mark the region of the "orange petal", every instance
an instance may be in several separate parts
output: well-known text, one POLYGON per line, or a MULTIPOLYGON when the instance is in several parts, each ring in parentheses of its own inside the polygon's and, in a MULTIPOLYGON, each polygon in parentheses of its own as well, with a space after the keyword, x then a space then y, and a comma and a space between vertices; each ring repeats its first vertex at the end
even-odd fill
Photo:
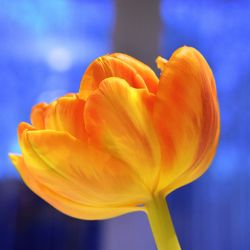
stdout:
POLYGON ((105 219, 121 215, 122 214, 131 212, 136 211, 143 211, 143 208, 130 206, 126 207, 100 207, 88 206, 84 204, 76 202, 69 198, 67 198, 40 183, 30 172, 26 166, 23 157, 11 154, 10 153, 10 158, 12 162, 16 167, 25 183, 31 190, 61 212, 70 216, 80 219, 90 220, 101 219, 105 219))
POLYGON ((108 155, 93 149, 83 142, 76 139, 67 133, 46 130, 44 131, 29 131, 25 130, 21 139, 21 147, 23 156, 28 169, 35 178, 43 185, 69 199, 92 206, 130 206, 134 204, 140 204, 147 200, 149 196, 144 186, 137 182, 137 179, 133 177, 125 165, 116 160, 114 160, 108 155))
POLYGON ((155 176, 158 171, 160 160, 160 149, 158 141, 151 119, 149 111, 147 109, 147 102, 152 96, 149 92, 144 89, 136 89, 132 87, 124 80, 120 78, 113 77, 104 80, 100 85, 98 90, 93 93, 86 102, 85 111, 85 118, 86 130, 92 143, 95 143, 109 152, 113 156, 127 164, 131 172, 147 186, 151 190, 154 188, 155 176))
POLYGON ((165 67, 167 62, 168 62, 165 58, 158 56, 156 59, 157 68, 161 70, 162 71, 163 71, 165 67))
POLYGON ((125 79, 132 87, 137 88, 146 88, 146 85, 142 77, 136 70, 123 60, 114 57, 110 55, 107 55, 100 57, 91 63, 84 74, 81 83, 79 93, 82 98, 85 99, 96 89, 97 89, 102 80, 106 78, 113 77, 119 77, 125 79))
POLYGON ((64 96, 54 101, 49 105, 41 103, 33 107, 31 115, 31 119, 33 126, 37 129, 50 129, 58 131, 66 131, 75 137, 80 139, 84 139, 86 137, 85 133, 83 116, 83 112, 85 101, 81 99, 76 95, 70 94, 71 95, 64 96))
POLYGON ((135 69, 138 74, 142 77, 144 81, 147 86, 148 90, 152 93, 156 93, 158 86, 159 79, 151 68, 142 62, 128 55, 121 53, 114 53, 110 55, 116 58, 118 58, 130 65, 131 67, 135 69))
POLYGON ((198 51, 193 48, 187 47, 182 47, 173 54, 169 61, 165 63, 160 79, 156 102, 154 108, 154 120, 161 139, 163 160, 163 164, 160 175, 159 190, 164 189, 165 194, 173 190, 198 178, 208 167, 214 155, 218 141, 220 127, 219 122, 219 111, 215 84, 212 72, 206 61, 198 51))
POLYGON ((40 103, 36 105, 32 108, 32 110, 30 118, 33 126, 37 129, 45 129, 44 118, 46 114, 46 109, 47 111, 48 104, 44 103, 40 103))
POLYGON ((18 127, 17 131, 19 144, 21 144, 22 139, 21 141, 21 139, 24 131, 29 130, 35 130, 35 128, 29 124, 25 122, 21 122, 18 126, 18 127))

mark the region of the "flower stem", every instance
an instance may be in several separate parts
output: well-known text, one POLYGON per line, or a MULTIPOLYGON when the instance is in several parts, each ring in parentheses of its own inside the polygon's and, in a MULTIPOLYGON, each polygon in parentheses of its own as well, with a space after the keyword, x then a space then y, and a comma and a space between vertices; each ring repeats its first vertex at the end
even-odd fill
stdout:
POLYGON ((153 198, 150 202, 146 204, 146 210, 149 221, 151 228, 157 247, 158 250, 180 250, 181 248, 179 244, 171 218, 167 204, 165 198, 162 196, 156 196, 158 197, 153 197, 153 198))

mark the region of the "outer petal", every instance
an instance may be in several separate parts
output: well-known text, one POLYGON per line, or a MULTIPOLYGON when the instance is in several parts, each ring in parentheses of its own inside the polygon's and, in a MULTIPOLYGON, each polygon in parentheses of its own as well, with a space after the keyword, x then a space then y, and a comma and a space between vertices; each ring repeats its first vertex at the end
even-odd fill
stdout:
POLYGON ((54 207, 63 213, 76 218, 81 219, 93 220, 94 219, 105 219, 121 215, 122 214, 135 211, 142 210, 142 208, 134 207, 98 207, 88 206, 84 204, 76 202, 69 198, 67 198, 43 185, 32 175, 26 166, 23 157, 11 154, 10 153, 10 157, 13 163, 16 167, 25 183, 31 190, 42 198, 54 207))
POLYGON ((97 89, 102 80, 106 78, 113 77, 119 77, 125 79, 132 87, 139 88, 146 88, 146 85, 142 77, 136 70, 123 60, 114 57, 110 55, 107 55, 100 57, 91 63, 84 74, 81 83, 79 93, 82 98, 85 99, 95 90, 97 89))
POLYGON ((46 103, 40 103, 36 105, 32 108, 32 111, 30 117, 32 124, 35 128, 40 129, 45 129, 45 121, 44 117, 46 116, 46 112, 48 107, 48 104, 46 103))
POLYGON ((152 93, 156 93, 158 86, 159 79, 151 68, 142 62, 128 55, 121 53, 114 53, 110 55, 116 58, 118 58, 125 62, 135 69, 137 72, 143 79, 147 86, 148 90, 152 93))
POLYGON ((36 129, 31 125, 25 122, 21 122, 18 126, 17 135, 18 133, 18 141, 21 146, 22 140, 22 136, 24 131, 29 130, 31 131, 36 129))
POLYGON ((72 135, 77 138, 82 139, 86 138, 84 126, 83 113, 85 101, 81 99, 76 95, 71 94, 60 98, 50 104, 41 103, 33 107, 31 115, 31 119, 33 126, 37 129, 50 129, 58 131, 67 131, 72 135))
POLYGON ((167 193, 198 178, 208 167, 214 155, 218 141, 220 125, 219 122, 219 112, 215 84, 212 72, 206 61, 198 51, 189 47, 184 47, 177 50, 172 56, 168 62, 165 62, 161 76, 153 116, 162 144, 163 165, 161 171, 158 189, 167 193))
POLYGON ((139 179, 152 191, 154 188, 156 177, 160 162, 160 146, 147 108, 152 96, 144 89, 135 89, 129 86, 125 80, 113 77, 104 80, 100 85, 99 89, 90 96, 86 103, 85 112, 85 119, 86 129, 91 141, 98 144, 116 158, 127 164, 130 169, 134 174, 139 179))
POLYGON ((42 184, 48 188, 61 195, 76 202, 86 204, 90 206, 131 206, 135 204, 142 203, 148 198, 148 194, 143 186, 136 182, 137 180, 132 176, 124 164, 114 160, 109 156, 91 148, 86 144, 65 133, 45 130, 46 131, 30 131, 26 129, 23 132, 21 138, 21 148, 25 163, 31 174, 42 184))

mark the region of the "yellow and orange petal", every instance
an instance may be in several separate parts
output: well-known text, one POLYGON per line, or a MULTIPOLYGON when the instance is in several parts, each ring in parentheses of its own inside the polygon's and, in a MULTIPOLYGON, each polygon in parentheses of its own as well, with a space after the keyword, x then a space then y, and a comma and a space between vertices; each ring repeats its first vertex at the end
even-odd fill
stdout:
POLYGON ((132 211, 144 210, 141 205, 146 204, 155 194, 160 192, 165 195, 175 189, 192 181, 200 176, 206 170, 214 155, 218 141, 220 127, 219 114, 215 83, 210 67, 200 53, 192 48, 184 47, 177 50, 168 61, 161 57, 157 57, 157 66, 162 70, 160 81, 149 67, 137 60, 125 54, 116 53, 98 58, 89 66, 82 79, 79 94, 69 94, 58 99, 50 104, 41 103, 32 108, 31 119, 32 124, 20 123, 18 130, 18 137, 22 152, 22 157, 11 155, 11 159, 26 183, 32 190, 59 210, 76 218, 91 219, 101 219, 115 216, 132 211))
POLYGON ((82 140, 86 140, 85 128, 83 116, 83 113, 85 102, 84 100, 79 98, 77 94, 72 94, 61 97, 50 104, 40 103, 36 105, 32 108, 31 117, 31 121, 34 128, 39 129, 49 129, 59 131, 66 131, 73 136, 82 140))
POLYGON ((88 220, 105 219, 136 211, 143 211, 143 207, 133 206, 116 206, 118 207, 112 206, 89 206, 85 204, 75 201, 70 198, 65 197, 53 189, 51 189, 44 185, 36 179, 36 175, 32 175, 25 164, 23 157, 18 155, 10 154, 11 161, 15 166, 19 172, 22 178, 26 184, 31 190, 42 198, 50 204, 55 208, 61 212, 69 216, 80 219, 88 220))
POLYGON ((158 189, 163 191, 166 194, 177 188, 190 182, 197 178, 206 171, 214 155, 218 141, 220 126, 219 111, 214 78, 211 69, 201 54, 193 48, 187 47, 182 47, 174 53, 168 62, 163 62, 160 66, 162 69, 156 100, 153 113, 153 119, 161 142, 163 161, 160 176, 158 189))
POLYGON ((144 89, 136 89, 132 87, 123 79, 116 77, 111 77, 102 81, 98 89, 87 99, 84 117, 85 118, 86 130, 90 139, 94 143, 101 146, 101 148, 109 153, 114 157, 124 162, 127 166, 151 191, 154 187, 157 173, 159 168, 160 160, 160 145, 152 123, 151 116, 146 104, 151 98, 151 94, 144 89))
POLYGON ((102 80, 111 77, 118 77, 123 79, 127 81, 129 85, 135 88, 145 88, 150 91, 155 92, 158 84, 158 80, 156 76, 150 68, 141 62, 126 55, 119 53, 114 53, 116 54, 106 55, 98 58, 90 64, 83 76, 80 85, 79 95, 86 100, 93 91, 97 89, 102 80))
POLYGON ((48 109, 48 104, 43 102, 36 105, 32 108, 32 111, 30 116, 31 122, 34 127, 38 129, 45 129, 45 123, 44 118, 46 115, 47 107, 48 109))
POLYGON ((151 68, 142 62, 126 54, 120 53, 114 53, 110 55, 116 58, 118 58, 130 65, 131 67, 135 69, 138 74, 142 77, 150 93, 155 93, 157 92, 159 79, 151 68))
POLYGON ((67 133, 48 130, 38 131, 25 129, 22 134, 20 140, 20 144, 22 151, 23 158, 30 173, 34 175, 39 182, 58 193, 64 196, 89 205, 117 205, 115 206, 129 205, 137 203, 141 204, 148 199, 149 195, 148 191, 132 174, 126 166, 119 161, 112 158, 107 154, 90 147, 88 144, 73 137, 67 133))

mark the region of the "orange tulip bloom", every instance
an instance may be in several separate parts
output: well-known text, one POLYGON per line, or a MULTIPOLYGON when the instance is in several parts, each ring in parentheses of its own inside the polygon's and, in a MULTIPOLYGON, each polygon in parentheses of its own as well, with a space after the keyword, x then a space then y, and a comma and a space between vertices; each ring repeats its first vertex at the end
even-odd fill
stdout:
POLYGON ((191 182, 203 174, 207 169, 215 153, 218 141, 220 126, 219 111, 215 83, 211 69, 201 54, 193 48, 187 47, 182 47, 175 52, 168 61, 162 58, 157 58, 157 64, 161 71, 160 80, 149 67, 128 55, 117 53, 100 57, 90 64, 82 79, 79 93, 67 95, 49 104, 42 103, 35 106, 31 114, 31 124, 21 123, 18 129, 19 141, 23 156, 11 155, 11 160, 20 173, 25 183, 37 194, 60 211, 71 216, 82 219, 104 219, 135 211, 144 211, 150 214, 152 201, 165 196, 179 187, 191 182))

